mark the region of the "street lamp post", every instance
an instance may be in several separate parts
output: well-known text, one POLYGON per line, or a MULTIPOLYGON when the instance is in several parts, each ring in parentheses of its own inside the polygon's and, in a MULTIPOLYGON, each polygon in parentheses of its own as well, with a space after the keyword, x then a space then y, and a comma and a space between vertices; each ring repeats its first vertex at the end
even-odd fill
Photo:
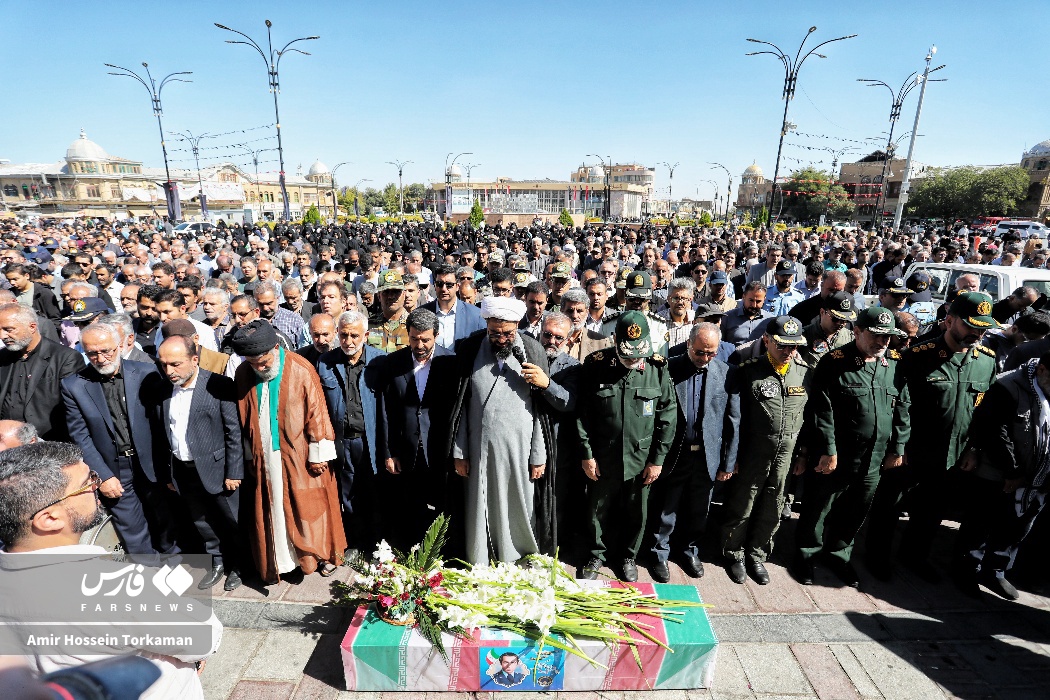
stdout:
POLYGON ((394 166, 398 169, 399 183, 399 207, 400 211, 399 214, 401 219, 404 220, 403 191, 403 169, 405 165, 412 163, 412 161, 396 161, 387 161, 386 163, 394 166))
POLYGON ((708 163, 713 166, 711 169, 720 168, 726 172, 728 180, 726 199, 726 211, 725 222, 727 229, 729 225, 729 210, 730 198, 732 187, 732 176, 730 171, 723 164, 712 162, 708 163))
POLYGON ((820 58, 827 58, 823 54, 817 53, 818 49, 828 44, 858 36, 853 34, 825 41, 810 49, 804 56, 802 52, 805 44, 811 34, 816 31, 817 27, 811 26, 802 41, 794 58, 784 52, 777 46, 770 42, 750 38, 746 41, 770 46, 774 49, 746 53, 750 56, 766 54, 776 56, 784 65, 784 84, 782 92, 782 98, 785 102, 773 180, 774 193, 779 186, 778 178, 784 138, 789 128, 788 115, 789 104, 795 93, 799 71, 802 65, 812 54, 820 58))
POLYGON ((267 30, 267 47, 268 51, 264 51, 258 43, 246 34, 215 22, 216 27, 236 34, 243 37, 247 41, 235 40, 227 40, 226 43, 248 45, 255 49, 263 58, 267 68, 269 88, 274 100, 275 120, 280 167, 279 174, 279 183, 283 200, 283 219, 288 222, 291 218, 290 206, 286 183, 283 154, 283 147, 278 104, 279 82, 279 63, 284 54, 290 52, 296 52, 305 55, 311 55, 299 49, 289 49, 291 45, 300 41, 315 40, 321 37, 313 36, 298 38, 289 42, 276 52, 273 48, 271 32, 272 24, 268 18, 265 22, 267 30))
POLYGON ((275 148, 256 149, 252 149, 246 144, 235 144, 235 146, 244 149, 246 155, 250 156, 254 166, 256 191, 260 214, 263 214, 263 204, 261 194, 261 186, 259 180, 259 154, 266 152, 276 150, 275 148))
POLYGON ((612 161, 611 156, 607 156, 608 162, 600 156, 595 154, 588 154, 588 157, 598 158, 603 165, 605 185, 604 186, 603 220, 608 222, 611 217, 611 171, 612 161))
MULTIPOLYGON (((872 217, 872 227, 874 231, 877 218, 881 223, 881 215, 880 211, 883 195, 886 191, 887 185, 886 180, 891 154, 894 149, 893 135, 895 126, 899 118, 904 101, 910 92, 923 81, 916 80, 916 72, 912 72, 906 79, 899 89, 895 91, 890 85, 883 81, 871 79, 857 79, 869 86, 881 86, 890 91, 891 95, 890 128, 888 134, 885 156, 879 189, 872 217)), ((933 72, 945 66, 941 66, 928 72, 933 72)))
POLYGON ((851 146, 847 146, 835 152, 834 151, 830 176, 829 179, 829 189, 825 211, 825 220, 830 210, 831 191, 839 178, 837 177, 836 172, 838 165, 839 158, 845 153, 852 150, 856 150, 851 146))
POLYGON ((717 217, 718 210, 717 205, 718 200, 719 202, 719 184, 715 180, 709 179, 704 179, 703 182, 709 183, 713 185, 715 192, 713 200, 712 199, 713 209, 712 214, 713 218, 717 217))
POLYGON ((189 143, 193 155, 198 176, 199 196, 199 202, 201 211, 201 215, 205 221, 209 221, 209 213, 207 207, 206 197, 203 191, 203 185, 201 171, 199 164, 199 144, 201 140, 215 136, 207 133, 194 136, 190 130, 183 132, 173 132, 172 135, 180 137, 180 140, 189 143))
POLYGON ((921 85, 916 111, 902 183, 901 190, 895 210, 893 226, 894 231, 899 229, 905 203, 907 202, 909 194, 912 159, 916 137, 918 133, 919 122, 925 93, 926 85, 929 81, 928 75, 932 72, 946 66, 942 65, 931 70, 930 65, 933 57, 936 53, 936 46, 931 46, 925 58, 926 63, 924 72, 920 79, 921 85))
POLYGON ((672 165, 667 162, 662 162, 657 165, 663 165, 668 168, 669 172, 669 209, 671 209, 673 200, 673 173, 680 163, 678 161, 672 165))
POLYGON ((446 192, 445 220, 447 224, 451 220, 452 208, 452 169, 455 165, 456 160, 465 155, 473 155, 473 152, 464 152, 457 155, 453 158, 450 164, 448 158, 454 153, 450 152, 446 155, 445 166, 446 192))
POLYGON ((467 187, 468 195, 473 205, 474 199, 471 183, 471 178, 472 170, 480 165, 476 163, 465 163, 463 167, 466 172, 467 178, 467 187))
POLYGON ((134 78, 144 86, 150 93, 154 115, 156 115, 161 143, 166 175, 165 192, 169 221, 175 222, 181 219, 181 207, 178 197, 177 187, 173 182, 171 178, 161 117, 162 113, 161 93, 164 86, 170 82, 193 82, 176 76, 191 75, 193 72, 180 72, 172 73, 163 78, 158 85, 150 74, 147 63, 143 61, 142 65, 145 70, 148 81, 129 69, 111 64, 104 64, 105 66, 121 72, 112 72, 108 74, 119 76, 134 78))
POLYGON ((337 170, 342 166, 351 163, 349 162, 340 162, 331 169, 330 173, 333 201, 333 223, 338 225, 338 192, 335 175, 337 170))
POLYGON ((367 178, 360 178, 355 184, 353 188, 354 192, 354 213, 355 217, 360 217, 359 208, 359 202, 360 198, 359 185, 364 182, 370 182, 371 180, 367 178))

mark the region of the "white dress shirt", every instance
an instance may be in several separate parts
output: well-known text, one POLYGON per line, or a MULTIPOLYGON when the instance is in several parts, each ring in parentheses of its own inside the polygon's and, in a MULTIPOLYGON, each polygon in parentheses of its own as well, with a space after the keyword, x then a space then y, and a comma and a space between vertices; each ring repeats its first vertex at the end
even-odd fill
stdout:
POLYGON ((437 337, 436 344, 444 348, 448 349, 452 348, 455 343, 455 328, 456 310, 457 302, 455 300, 447 313, 441 311, 439 305, 435 303, 435 314, 439 321, 440 327, 440 331, 437 337))
POLYGON ((169 416, 167 426, 167 431, 170 445, 175 458, 184 462, 193 461, 193 456, 187 441, 187 432, 194 386, 199 377, 199 368, 195 374, 185 386, 174 386, 169 406, 169 416))

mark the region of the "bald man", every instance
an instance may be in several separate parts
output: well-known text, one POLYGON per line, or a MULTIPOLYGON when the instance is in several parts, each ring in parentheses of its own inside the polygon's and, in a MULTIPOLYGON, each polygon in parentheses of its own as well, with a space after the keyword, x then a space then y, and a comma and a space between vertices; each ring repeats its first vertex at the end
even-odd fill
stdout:
POLYGON ((308 360, 316 370, 319 357, 326 352, 333 349, 337 346, 337 333, 335 321, 332 317, 325 313, 319 313, 312 316, 308 325, 311 343, 297 350, 297 354, 308 360))

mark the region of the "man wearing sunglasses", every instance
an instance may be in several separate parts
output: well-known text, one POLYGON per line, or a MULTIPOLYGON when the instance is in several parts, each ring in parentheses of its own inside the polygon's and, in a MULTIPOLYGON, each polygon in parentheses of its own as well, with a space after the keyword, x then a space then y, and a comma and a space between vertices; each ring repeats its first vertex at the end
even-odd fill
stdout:
MULTIPOLYGON (((457 279, 457 271, 452 265, 442 265, 437 267, 433 277, 435 300, 427 303, 420 307, 435 313, 440 323, 440 329, 436 342, 441 347, 451 349, 455 342, 485 327, 485 324, 477 307, 459 300, 456 295, 459 283, 457 279)), ((469 269, 461 268, 464 278, 473 277, 473 273, 469 269)))

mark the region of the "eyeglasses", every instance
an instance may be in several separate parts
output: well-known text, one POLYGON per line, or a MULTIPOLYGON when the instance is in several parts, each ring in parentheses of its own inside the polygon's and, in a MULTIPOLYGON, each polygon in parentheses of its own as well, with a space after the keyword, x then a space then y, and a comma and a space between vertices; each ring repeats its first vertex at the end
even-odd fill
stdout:
MULTIPOLYGON (((456 282, 451 282, 435 281, 435 287, 442 288, 452 288, 458 285, 456 282)), ((466 277, 462 279, 467 279, 466 277)))
POLYGON ((702 275, 700 276, 706 275, 708 271, 705 269, 696 269, 692 271, 694 275, 702 275))
POLYGON ((116 347, 112 349, 86 350, 83 353, 89 358, 99 358, 104 357, 108 358, 113 356, 117 351, 116 347))
POLYGON ((516 329, 504 332, 490 331, 487 332, 489 338, 500 339, 505 339, 513 338, 516 334, 516 329))
POLYGON ((705 357, 712 358, 717 356, 717 351, 710 351, 712 352, 692 350, 692 354, 697 357, 705 357))
POLYGON ((32 522, 36 515, 43 511, 68 499, 88 492, 94 492, 101 486, 102 480, 100 476, 94 471, 89 471, 88 483, 76 490, 54 501, 34 512, 27 521, 32 522))
POLYGON ((568 338, 565 336, 557 335, 548 331, 543 331, 541 336, 549 340, 553 340, 559 342, 565 341, 568 338))

